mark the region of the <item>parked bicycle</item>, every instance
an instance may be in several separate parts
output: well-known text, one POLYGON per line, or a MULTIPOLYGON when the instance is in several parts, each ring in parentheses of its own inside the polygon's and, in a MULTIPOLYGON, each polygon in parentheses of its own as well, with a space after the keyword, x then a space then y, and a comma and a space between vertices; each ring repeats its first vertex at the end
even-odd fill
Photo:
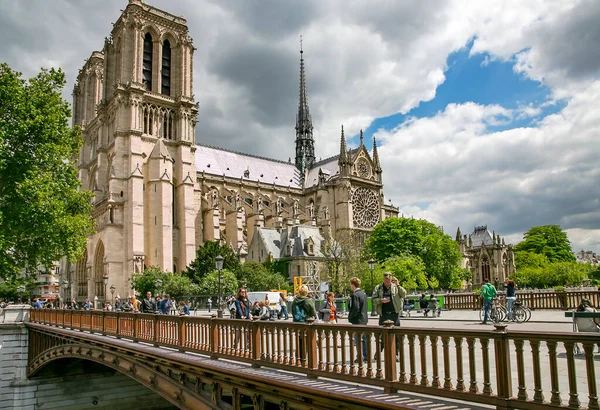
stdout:
MULTIPOLYGON (((488 315, 490 320, 494 323, 501 323, 499 322, 509 321, 507 308, 502 304, 500 298, 495 298, 489 309, 488 315)), ((513 305, 512 312, 512 321, 519 323, 524 323, 530 320, 532 314, 530 310, 522 300, 516 300, 513 305)), ((484 315, 484 308, 482 307, 480 311, 480 321, 483 321, 484 315)))

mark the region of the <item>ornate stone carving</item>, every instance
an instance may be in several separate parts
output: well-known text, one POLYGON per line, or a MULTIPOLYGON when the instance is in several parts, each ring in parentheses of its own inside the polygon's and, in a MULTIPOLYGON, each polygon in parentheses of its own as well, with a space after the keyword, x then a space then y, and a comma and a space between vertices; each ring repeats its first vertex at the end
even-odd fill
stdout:
POLYGON ((356 164, 356 171, 358 175, 359 176, 366 179, 371 177, 372 171, 371 172, 371 167, 368 160, 366 158, 362 157, 360 158, 359 158, 356 164))
POLYGON ((353 213, 353 220, 355 227, 362 228, 371 228, 377 224, 380 220, 380 206, 377 194, 372 190, 363 187, 359 187, 352 193, 353 213))

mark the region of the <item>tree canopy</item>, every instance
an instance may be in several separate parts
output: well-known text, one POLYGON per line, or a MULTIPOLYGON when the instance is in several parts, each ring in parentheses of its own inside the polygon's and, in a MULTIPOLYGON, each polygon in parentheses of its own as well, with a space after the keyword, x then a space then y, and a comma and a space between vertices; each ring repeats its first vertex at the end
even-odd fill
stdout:
POLYGON ((161 271, 157 266, 152 266, 145 269, 142 274, 134 275, 131 277, 132 287, 141 295, 145 295, 149 290, 153 295, 162 294, 168 294, 174 297, 186 295, 200 294, 200 289, 198 285, 191 282, 189 278, 180 275, 161 271), (160 290, 156 285, 158 278, 162 283, 160 290))
POLYGON ((286 279, 280 274, 271 272, 262 264, 256 261, 246 261, 239 269, 236 273, 237 280, 240 286, 245 286, 250 291, 263 291, 280 288, 282 286, 287 288, 286 279))
MULTIPOLYGON (((345 289, 349 287, 349 279, 353 276, 361 276, 367 269, 367 265, 363 253, 363 248, 360 243, 358 236, 351 230, 339 231, 325 240, 321 247, 321 251, 325 258, 327 271, 326 276, 322 274, 321 279, 327 279, 330 285, 330 290, 336 294, 343 294, 345 289)), ((362 282, 370 285, 371 282, 362 282)))
MULTIPOLYGON (((199 285, 200 294, 217 295, 219 287, 219 271, 213 270, 203 278, 199 285)), ((238 288, 238 282, 234 273, 228 270, 223 270, 221 273, 221 278, 222 294, 224 295, 237 293, 238 288)))
MULTIPOLYGON (((465 271, 460 266, 461 257, 458 245, 449 235, 444 234, 440 228, 425 220, 417 220, 410 218, 388 218, 375 226, 366 243, 366 249, 380 263, 395 257, 412 257, 402 262, 414 269, 418 268, 415 264, 419 259, 422 263, 429 287, 459 288, 465 278, 465 271)), ((394 263, 399 263, 401 259, 394 263)))
POLYGON ((217 241, 204 242, 205 243, 197 249, 196 255, 196 259, 193 260, 182 274, 196 283, 200 283, 206 275, 215 270, 215 259, 217 255, 221 255, 224 259, 223 268, 236 273, 240 267, 238 256, 235 253, 230 247, 217 241))
POLYGON ((557 225, 545 225, 533 227, 524 233, 524 240, 515 246, 515 250, 517 254, 524 251, 546 256, 550 262, 574 262, 576 259, 572 251, 571 245, 566 233, 557 225))
POLYGON ((72 162, 83 142, 79 129, 70 127, 68 121, 71 114, 68 103, 62 99, 61 93, 65 83, 65 74, 59 69, 43 70, 35 77, 27 81, 3 62, 0 66, 0 270, 6 280, 23 270, 33 271, 40 265, 50 266, 53 262, 66 255, 71 262, 77 261, 85 249, 87 235, 92 232, 93 224, 90 214, 90 192, 80 190, 76 166, 72 162))

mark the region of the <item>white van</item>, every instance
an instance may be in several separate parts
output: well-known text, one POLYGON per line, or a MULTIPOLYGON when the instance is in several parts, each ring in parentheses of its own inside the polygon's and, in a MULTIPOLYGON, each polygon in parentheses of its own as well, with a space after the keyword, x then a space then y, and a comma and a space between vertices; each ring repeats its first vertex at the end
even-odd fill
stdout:
POLYGON ((274 310, 278 312, 280 311, 281 307, 279 303, 280 296, 279 292, 273 292, 266 291, 262 292, 248 292, 247 297, 251 305, 255 302, 265 302, 267 295, 269 300, 269 307, 272 311, 274 310))

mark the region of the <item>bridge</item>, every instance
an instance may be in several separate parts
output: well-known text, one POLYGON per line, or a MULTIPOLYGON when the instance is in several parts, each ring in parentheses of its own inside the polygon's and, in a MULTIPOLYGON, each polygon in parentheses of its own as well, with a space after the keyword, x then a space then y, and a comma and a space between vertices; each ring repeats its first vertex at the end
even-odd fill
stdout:
POLYGON ((42 309, 31 311, 31 319, 26 325, 29 331, 27 377, 35 378, 51 365, 75 360, 95 362, 127 376, 157 393, 178 408, 202 409, 239 408, 271 409, 411 408, 460 409, 486 408, 517 409, 559 408, 598 409, 596 373, 599 361, 594 349, 600 338, 593 334, 510 331, 499 325, 494 331, 481 329, 467 331, 397 327, 352 326, 320 323, 302 324, 283 322, 247 321, 201 317, 183 317, 126 313, 42 309), (361 349, 365 339, 368 361, 356 354, 357 348, 361 349), (581 344, 584 354, 580 356, 574 354, 575 343, 581 344))

